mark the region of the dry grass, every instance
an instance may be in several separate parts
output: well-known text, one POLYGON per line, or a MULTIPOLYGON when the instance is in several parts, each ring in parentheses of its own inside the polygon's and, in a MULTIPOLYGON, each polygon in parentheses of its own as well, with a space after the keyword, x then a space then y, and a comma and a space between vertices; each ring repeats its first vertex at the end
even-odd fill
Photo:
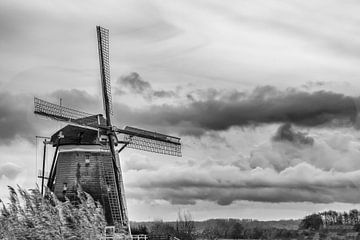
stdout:
POLYGON ((0 199, 0 239, 6 239, 10 240, 15 239, 100 239, 103 230, 106 224, 101 205, 95 202, 89 194, 81 191, 78 192, 78 200, 75 204, 70 202, 68 199, 64 202, 59 201, 54 194, 48 191, 43 197, 38 189, 34 189, 27 191, 18 186, 17 190, 9 186, 9 204, 4 204, 0 199))

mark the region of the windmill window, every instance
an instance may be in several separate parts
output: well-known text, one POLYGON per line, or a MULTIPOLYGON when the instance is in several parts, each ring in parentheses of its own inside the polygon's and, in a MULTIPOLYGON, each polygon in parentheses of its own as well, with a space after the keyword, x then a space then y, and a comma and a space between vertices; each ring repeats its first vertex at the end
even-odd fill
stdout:
POLYGON ((90 155, 85 155, 85 166, 89 166, 90 162, 90 155))
POLYGON ((64 183, 63 186, 63 191, 65 191, 66 193, 67 189, 67 183, 64 183))

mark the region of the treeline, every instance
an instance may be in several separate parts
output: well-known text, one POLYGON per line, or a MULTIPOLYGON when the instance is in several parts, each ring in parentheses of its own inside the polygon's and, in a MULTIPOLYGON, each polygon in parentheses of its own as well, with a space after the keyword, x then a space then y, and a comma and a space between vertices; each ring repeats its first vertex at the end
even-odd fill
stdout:
POLYGON ((200 233, 200 237, 207 239, 217 239, 221 238, 236 239, 242 238, 249 239, 274 239, 276 238, 285 239, 298 237, 298 234, 296 230, 282 229, 272 227, 268 228, 260 227, 259 226, 253 227, 245 227, 246 224, 242 223, 240 220, 234 219, 218 219, 216 220, 211 220, 211 224, 204 228, 200 233))
POLYGON ((274 228, 283 229, 294 230, 298 229, 299 223, 300 225, 301 220, 291 220, 293 219, 288 220, 266 221, 262 221, 254 219, 241 219, 230 218, 226 219, 211 219, 203 221, 197 221, 195 222, 195 226, 199 229, 203 229, 208 226, 216 225, 219 222, 227 222, 231 223, 234 222, 238 222, 245 228, 274 228))
POLYGON ((333 225, 354 225, 355 228, 358 229, 360 224, 360 214, 359 210, 355 209, 353 209, 348 212, 339 212, 333 211, 331 210, 312 214, 305 217, 301 222, 299 228, 301 229, 319 230, 321 227, 333 225))
POLYGON ((186 239, 190 240, 195 239, 208 239, 210 240, 221 239, 287 239, 299 237, 297 230, 293 229, 283 229, 272 227, 262 227, 261 221, 244 221, 237 219, 213 219, 201 222, 194 222, 191 218, 191 214, 184 215, 178 214, 180 216, 176 222, 164 222, 162 221, 133 224, 132 231, 133 234, 146 234, 155 236, 158 235, 168 235, 176 237, 180 239, 186 239))
POLYGON ((47 193, 43 197, 38 189, 27 191, 18 187, 17 191, 13 188, 9 186, 10 200, 10 204, 4 204, 0 199, 0 239, 12 240, 19 239, 96 239, 100 239, 102 235, 103 230, 106 225, 101 205, 96 203, 88 193, 78 191, 78 200, 75 206, 71 201, 60 202, 51 192, 47 193))

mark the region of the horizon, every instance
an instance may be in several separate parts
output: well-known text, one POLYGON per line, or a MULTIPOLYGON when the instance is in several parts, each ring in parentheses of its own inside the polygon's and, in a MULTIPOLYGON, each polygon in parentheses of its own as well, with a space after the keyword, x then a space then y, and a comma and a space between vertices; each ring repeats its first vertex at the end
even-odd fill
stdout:
MULTIPOLYGON (((192 221, 198 222, 202 222, 214 220, 238 220, 246 222, 246 221, 250 222, 254 221, 263 222, 269 222, 276 221, 274 222, 287 221, 300 221, 303 219, 288 219, 270 220, 264 220, 252 219, 248 219, 230 218, 211 218, 209 219, 198 220, 194 220, 192 221)), ((130 222, 141 223, 149 223, 158 221, 158 220, 152 220, 154 221, 132 221, 130 222)), ((174 223, 178 220, 172 220, 170 221, 164 221, 165 222, 174 223)), ((159 220, 160 221, 162 221, 163 220, 159 220)))

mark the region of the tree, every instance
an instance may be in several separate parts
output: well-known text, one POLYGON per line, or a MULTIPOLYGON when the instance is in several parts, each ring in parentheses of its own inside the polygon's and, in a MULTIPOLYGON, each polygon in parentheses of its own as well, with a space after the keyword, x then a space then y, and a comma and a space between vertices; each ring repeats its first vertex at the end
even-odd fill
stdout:
POLYGON ((343 223, 345 224, 349 224, 350 221, 348 220, 350 220, 349 215, 347 212, 344 212, 342 215, 343 219, 343 223))
POLYGON ((167 235, 174 236, 176 232, 176 231, 174 227, 168 223, 165 223, 161 220, 157 220, 159 221, 155 221, 153 225, 150 228, 150 230, 149 235, 152 236, 169 236, 167 235))
POLYGON ((143 225, 141 224, 137 226, 131 226, 131 233, 135 235, 139 235, 142 234, 146 235, 150 232, 149 231, 146 226, 147 225, 143 225))
POLYGON ((351 220, 351 224, 355 225, 359 223, 359 211, 357 209, 353 209, 349 211, 349 216, 351 220))
POLYGON ((319 230, 320 228, 323 224, 322 218, 321 218, 320 214, 312 214, 307 216, 301 221, 300 225, 300 229, 306 229, 315 230, 319 230))
POLYGON ((180 210, 178 214, 178 219, 176 223, 176 233, 177 231, 176 237, 177 237, 181 239, 185 239, 190 240, 195 239, 196 232, 195 223, 193 220, 191 215, 190 212, 182 212, 181 214, 180 210))
POLYGON ((242 238, 243 236, 244 227, 238 222, 235 222, 231 227, 229 233, 230 231, 229 237, 235 239, 242 238))
POLYGON ((218 231, 215 227, 211 226, 207 226, 202 232, 201 234, 202 238, 210 240, 216 240, 220 238, 221 237, 218 231))

